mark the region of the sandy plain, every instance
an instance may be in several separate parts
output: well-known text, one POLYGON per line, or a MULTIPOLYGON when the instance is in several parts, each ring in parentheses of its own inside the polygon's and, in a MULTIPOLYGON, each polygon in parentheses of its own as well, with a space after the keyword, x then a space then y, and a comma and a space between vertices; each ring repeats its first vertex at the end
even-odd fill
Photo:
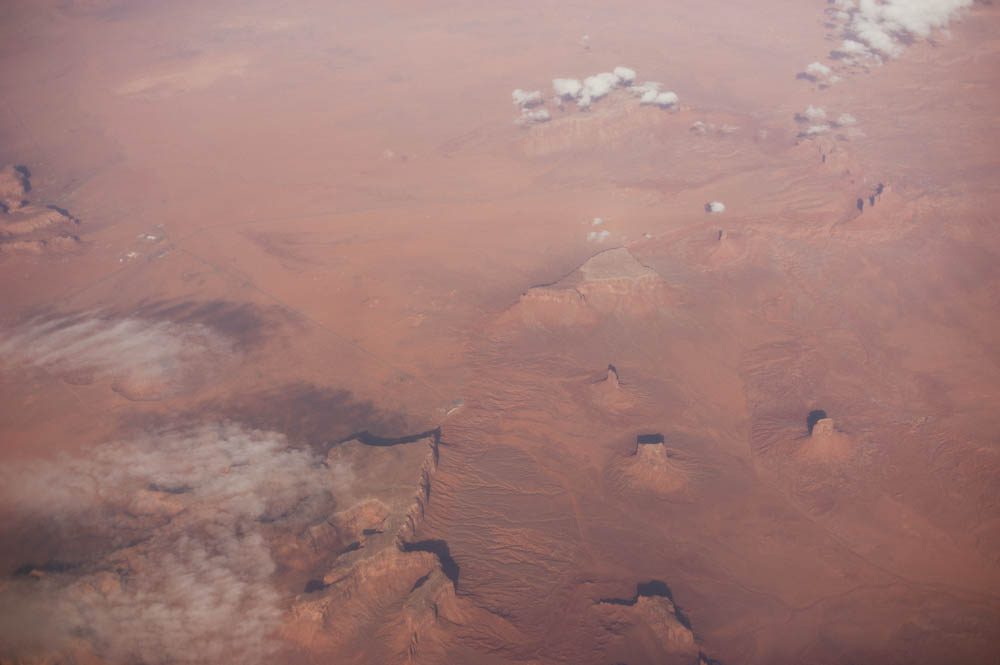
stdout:
POLYGON ((0 430, 4 499, 1 657, 3 662, 574 663, 991 663, 1000 658, 1000 441, 998 154, 1000 11, 985 2, 887 62, 848 65, 826 56, 842 39, 823 2, 579 3, 160 3, 108 2, 7 2, 0 11, 0 162, 29 168, 31 204, 65 209, 74 219, 72 246, 1 244, 0 430), (617 90, 585 112, 551 98, 552 77, 585 77, 622 64, 679 93, 679 107, 659 110, 617 90), (542 89, 552 121, 517 127, 513 88, 542 89), (807 138, 795 116, 813 104, 858 122, 807 138), (797 75, 812 61, 826 62, 842 79, 830 86, 797 75), (807 417, 820 409, 830 418, 810 433, 807 417))

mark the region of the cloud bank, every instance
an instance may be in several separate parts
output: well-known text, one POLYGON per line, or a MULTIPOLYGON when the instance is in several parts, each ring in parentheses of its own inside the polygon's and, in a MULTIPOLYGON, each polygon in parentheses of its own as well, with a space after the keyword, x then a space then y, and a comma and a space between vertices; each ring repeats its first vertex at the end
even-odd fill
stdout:
POLYGON ((134 397, 158 398, 195 387, 203 376, 205 355, 211 354, 219 358, 230 356, 234 351, 232 342, 209 327, 198 323, 178 323, 140 318, 107 318, 91 313, 86 315, 36 319, 0 337, 0 361, 8 365, 41 367, 85 383, 98 379, 112 379, 121 391, 134 397))
MULTIPOLYGON (((834 129, 853 128, 858 122, 857 118, 848 112, 840 113, 835 120, 830 120, 826 109, 810 105, 803 111, 795 114, 795 118, 797 122, 806 126, 797 135, 802 138, 814 137, 829 132, 834 129)), ((848 129, 848 135, 859 135, 856 129, 848 129)))
POLYGON ((16 660, 63 648, 81 640, 102 659, 158 665, 170 663, 260 663, 278 648, 274 635, 280 624, 283 594, 272 582, 276 566, 267 537, 270 530, 294 533, 332 512, 327 471, 306 452, 290 449, 282 435, 225 424, 152 434, 48 462, 5 467, 0 472, 0 497, 8 512, 1 535, 10 542, 36 543, 48 540, 56 552, 70 562, 66 571, 23 575, 0 587, 0 655, 16 660), (92 543, 84 553, 80 542, 92 543))
POLYGON ((886 60, 900 56, 904 50, 907 42, 917 38, 927 38, 935 31, 945 28, 965 10, 973 5, 973 0, 835 0, 832 10, 834 17, 842 22, 842 34, 844 41, 832 55, 836 57, 856 57, 886 60))
POLYGON ((640 98, 640 103, 646 105, 654 105, 664 108, 674 108, 680 100, 675 92, 661 92, 662 83, 656 82, 646 82, 636 85, 637 75, 636 70, 619 65, 611 72, 604 72, 586 77, 583 81, 573 78, 555 78, 552 82, 554 92, 557 98, 564 102, 575 101, 579 109, 584 110, 589 109, 593 103, 609 95, 617 88, 625 88, 633 95, 640 98))
MULTIPOLYGON (((636 85, 637 75, 636 70, 623 66, 617 66, 610 72, 602 72, 582 79, 561 77, 552 79, 552 88, 560 109, 566 102, 574 102, 579 110, 588 110, 596 102, 608 96, 618 88, 624 88, 640 99, 642 105, 654 105, 662 108, 671 109, 677 106, 679 99, 677 94, 671 91, 661 91, 661 84, 657 82, 647 82, 636 85)), ((521 114, 514 120, 515 124, 525 127, 534 124, 551 121, 551 114, 545 109, 537 108, 545 103, 541 91, 528 91, 518 88, 512 92, 512 102, 521 109, 521 114)))
POLYGON ((540 105, 544 102, 541 91, 527 91, 520 89, 515 89, 512 93, 512 98, 514 104, 523 108, 529 108, 540 105))

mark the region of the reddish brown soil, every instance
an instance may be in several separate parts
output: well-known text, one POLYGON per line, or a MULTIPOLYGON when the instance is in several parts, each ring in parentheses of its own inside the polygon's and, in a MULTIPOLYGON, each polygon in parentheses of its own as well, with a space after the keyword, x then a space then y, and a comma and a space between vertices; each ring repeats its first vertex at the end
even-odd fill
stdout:
MULTIPOLYGON (((991 663, 1000 658, 1000 414, 1000 232, 997 227, 1000 9, 979 2, 945 37, 915 41, 900 58, 877 67, 840 69, 843 80, 826 89, 794 75, 836 46, 819 2, 582 3, 274 3, 23 0, 0 7, 0 163, 30 167, 32 204, 68 210, 78 242, 0 249, 0 463, 24 470, 146 432, 221 420, 280 434, 320 463, 348 456, 358 478, 398 478, 356 494, 337 484, 319 541, 280 521, 264 529, 281 604, 270 656, 279 662, 556 663, 991 663), (680 109, 658 110, 617 90, 586 113, 553 104, 551 77, 582 77, 625 64, 680 95, 680 109), (388 447, 340 444, 361 432, 391 439, 439 428, 438 460, 388 447), (803 140, 794 116, 811 104, 857 116, 858 125, 803 140), (518 128, 509 91, 542 89, 552 122, 518 128), (345 553, 360 529, 389 519, 393 528, 345 553), (637 595, 637 584, 664 582, 670 594, 637 595), (830 416, 809 434, 806 417, 815 409, 830 416), (149 355, 132 355, 128 341, 142 338, 149 355), (707 215, 703 204, 717 199, 726 212, 707 215), (328 586, 302 593, 306 577, 328 586)), ((4 575, 40 558, 138 559, 95 541, 63 542, 57 530, 36 530, 11 503, 0 554, 4 575)), ((117 662, 94 641, 78 638, 63 649, 79 662, 117 662)), ((4 620, 23 581, 0 583, 4 620)))

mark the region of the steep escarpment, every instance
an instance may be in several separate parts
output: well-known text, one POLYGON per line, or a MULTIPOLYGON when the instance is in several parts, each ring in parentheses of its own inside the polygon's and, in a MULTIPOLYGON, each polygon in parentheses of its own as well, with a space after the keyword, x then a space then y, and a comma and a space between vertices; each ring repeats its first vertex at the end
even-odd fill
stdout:
POLYGON ((340 481, 334 485, 333 499, 341 509, 324 522, 311 528, 308 537, 314 550, 330 552, 333 556, 307 581, 303 592, 294 602, 282 633, 288 640, 316 654, 336 654, 345 662, 353 662, 347 654, 356 654, 356 661, 410 662, 442 648, 435 638, 439 622, 458 621, 462 610, 455 595, 460 570, 445 541, 413 539, 431 497, 433 477, 439 460, 440 432, 434 431, 394 445, 371 435, 341 443, 331 449, 325 464, 340 481))
POLYGON ((294 446, 280 433, 250 429, 235 423, 209 424, 149 433, 98 448, 90 456, 7 469, 4 474, 5 540, 12 544, 3 555, 9 575, 0 581, 0 600, 4 609, 17 606, 20 619, 2 622, 0 657, 31 663, 67 657, 107 663, 134 657, 153 663, 228 658, 237 653, 247 662, 287 658, 291 648, 302 647, 317 653, 361 654, 377 641, 382 662, 406 662, 440 647, 440 623, 462 618, 462 607, 455 595, 460 569, 444 541, 410 539, 431 496, 431 482, 439 459, 439 433, 434 431, 393 446, 368 444, 356 439, 335 445, 323 461, 308 449, 294 446), (145 603, 151 597, 170 609, 165 615, 145 603), (32 623, 47 626, 47 632, 29 628, 32 623), (197 611, 206 602, 212 611, 197 611), (196 647, 199 659, 188 658, 196 647))
POLYGON ((74 228, 81 222, 65 210, 55 205, 40 205, 29 202, 28 197, 31 190, 30 172, 25 166, 8 166, 0 170, 0 253, 40 253, 44 251, 68 251, 74 249, 79 241, 74 228))

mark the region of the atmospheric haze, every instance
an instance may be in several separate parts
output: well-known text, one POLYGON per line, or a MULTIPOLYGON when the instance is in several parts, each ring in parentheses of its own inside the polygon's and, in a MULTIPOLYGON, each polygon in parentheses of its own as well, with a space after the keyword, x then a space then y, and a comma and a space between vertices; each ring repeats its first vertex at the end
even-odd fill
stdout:
POLYGON ((996 225, 1000 103, 1000 7, 976 0, 823 0, 444 3, 191 0, 11 0, 0 5, 0 558, 0 664, 382 663, 520 665, 995 663, 1000 659, 1000 306, 1000 233, 996 225))

